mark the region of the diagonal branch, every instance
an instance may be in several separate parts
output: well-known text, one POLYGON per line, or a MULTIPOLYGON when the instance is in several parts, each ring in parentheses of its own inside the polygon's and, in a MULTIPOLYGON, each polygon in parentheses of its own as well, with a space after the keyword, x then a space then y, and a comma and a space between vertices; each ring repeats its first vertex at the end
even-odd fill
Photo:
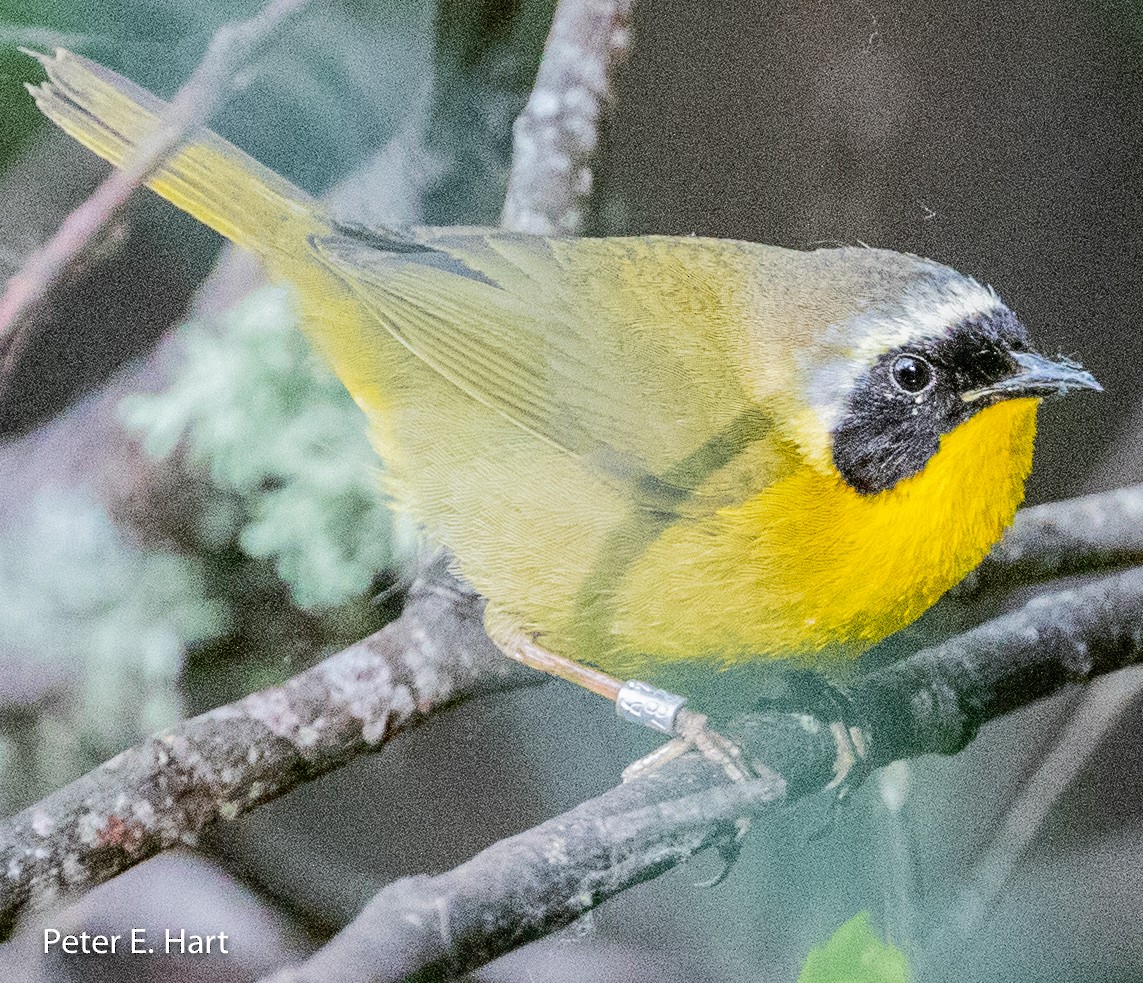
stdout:
POLYGON ((9 936, 19 915, 65 893, 80 894, 167 848, 194 841, 206 825, 218 819, 231 819, 382 746, 397 733, 417 725, 439 709, 481 693, 537 682, 538 677, 503 658, 482 632, 482 605, 474 594, 460 594, 438 564, 415 581, 403 614, 386 628, 285 682, 184 722, 127 751, 0 825, 0 908, 0 939, 9 936))
MULTIPOLYGON (((493 845, 460 867, 441 876, 402 879, 379 892, 356 919, 308 961, 272 975, 265 983, 365 983, 437 979, 470 971, 513 949, 568 924, 617 893, 669 870, 704 848, 732 838, 735 818, 745 815, 765 819, 776 806, 825 789, 833 774, 834 744, 827 728, 802 716, 789 714, 742 717, 733 734, 749 755, 761 758, 782 776, 785 784, 760 781, 728 788, 719 770, 691 754, 643 780, 615 789, 533 829, 493 845)), ((869 725, 871 767, 928 753, 952 754, 966 746, 985 723, 1060 689, 1143 660, 1143 569, 1135 569, 1079 589, 1040 597, 1016 611, 859 681, 850 693, 869 725)))

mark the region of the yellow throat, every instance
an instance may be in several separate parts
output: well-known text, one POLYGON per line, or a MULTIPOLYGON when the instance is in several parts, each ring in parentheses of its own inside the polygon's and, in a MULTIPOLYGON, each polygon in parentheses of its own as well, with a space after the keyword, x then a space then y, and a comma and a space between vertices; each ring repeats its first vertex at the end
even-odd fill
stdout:
POLYGON ((673 525, 632 567, 615 602, 616 657, 605 666, 622 675, 652 669, 642 653, 653 650, 657 660, 690 660, 703 653, 728 665, 763 653, 772 657, 853 656, 913 621, 978 564, 1001 537, 1023 499, 1025 479, 1031 471, 1038 399, 1009 400, 982 410, 943 438, 938 452, 920 473, 875 496, 858 494, 836 475, 804 465, 738 507, 725 509, 702 523, 673 525))

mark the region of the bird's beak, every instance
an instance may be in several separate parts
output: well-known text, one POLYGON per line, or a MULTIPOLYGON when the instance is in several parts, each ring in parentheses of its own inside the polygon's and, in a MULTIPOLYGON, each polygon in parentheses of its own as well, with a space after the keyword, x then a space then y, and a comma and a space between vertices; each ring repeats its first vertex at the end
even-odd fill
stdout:
POLYGON ((988 385, 963 393, 961 398, 968 403, 989 396, 997 396, 1001 398, 1039 397, 1057 394, 1061 395, 1072 389, 1088 389, 1102 392, 1102 386, 1078 363, 1066 358, 1053 361, 1031 352, 1011 352, 1011 356, 1019 368, 1013 374, 988 385))

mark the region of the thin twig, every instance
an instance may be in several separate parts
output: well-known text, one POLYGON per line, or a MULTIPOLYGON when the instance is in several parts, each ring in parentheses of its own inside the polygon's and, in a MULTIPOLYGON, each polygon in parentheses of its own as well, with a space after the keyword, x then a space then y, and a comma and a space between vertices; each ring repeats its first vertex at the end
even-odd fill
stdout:
POLYGON ((472 593, 458 598, 454 583, 437 568, 420 577, 400 618, 382 630, 286 682, 184 722, 127 751, 0 825, 0 939, 10 934, 19 915, 64 894, 79 894, 167 848, 194 841, 208 822, 235 817, 384 744, 395 734, 414 726, 444 706, 483 692, 534 683, 540 678, 503 658, 482 633, 482 605, 472 593))
MULTIPOLYGON (((118 214, 138 187, 175 152, 189 133, 204 123, 230 93, 237 75, 246 68, 254 51, 272 32, 305 7, 310 0, 271 0, 251 19, 222 26, 214 36, 201 63, 171 101, 154 132, 142 142, 123 168, 114 170, 87 200, 70 213, 49 241, 28 256, 22 268, 10 278, 0 303, 0 395, 7 389, 30 340, 30 314, 67 267, 118 214)), ((42 60, 47 57, 27 52, 42 60)))
POLYGON ((551 235, 573 235, 582 232, 584 205, 592 190, 591 159, 597 146, 599 125, 610 90, 613 72, 628 51, 633 0, 562 0, 558 5, 533 91, 524 110, 515 122, 513 163, 501 221, 502 226, 523 232, 551 235))
POLYGON ((985 907, 996 899, 1026 849, 1039 832, 1053 805, 1086 765, 1102 739, 1138 697, 1143 686, 1143 673, 1135 666, 1120 673, 1094 681, 1087 689, 1081 702, 1069 719, 1061 735, 1008 811, 999 830, 970 875, 971 892, 985 907))

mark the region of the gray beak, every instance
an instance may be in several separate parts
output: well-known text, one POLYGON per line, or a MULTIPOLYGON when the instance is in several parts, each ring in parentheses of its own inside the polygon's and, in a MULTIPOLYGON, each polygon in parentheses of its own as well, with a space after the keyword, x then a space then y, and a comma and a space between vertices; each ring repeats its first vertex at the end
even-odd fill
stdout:
POLYGON ((1065 393, 1072 389, 1087 389, 1102 392, 1102 386, 1080 364, 1065 358, 1053 361, 1034 353, 1026 352, 1011 352, 1011 357, 1019 366, 1018 371, 989 385, 963 393, 961 398, 968 403, 989 396, 998 396, 1002 398, 1039 397, 1065 393))

